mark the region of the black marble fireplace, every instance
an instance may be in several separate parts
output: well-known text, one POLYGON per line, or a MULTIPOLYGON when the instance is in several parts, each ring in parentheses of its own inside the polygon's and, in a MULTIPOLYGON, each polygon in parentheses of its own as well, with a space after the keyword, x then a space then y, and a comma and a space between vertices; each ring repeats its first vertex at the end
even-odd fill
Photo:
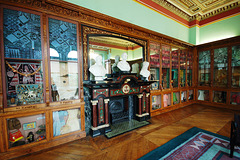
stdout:
POLYGON ((142 121, 146 120, 150 118, 149 100, 150 90, 150 85, 152 82, 144 80, 139 79, 135 74, 127 73, 129 74, 121 74, 113 78, 111 77, 100 82, 92 81, 86 82, 83 87, 87 87, 89 92, 89 98, 87 103, 89 103, 91 107, 91 130, 90 134, 94 137, 111 131, 111 125, 125 121, 129 121, 133 119, 138 121, 142 121))

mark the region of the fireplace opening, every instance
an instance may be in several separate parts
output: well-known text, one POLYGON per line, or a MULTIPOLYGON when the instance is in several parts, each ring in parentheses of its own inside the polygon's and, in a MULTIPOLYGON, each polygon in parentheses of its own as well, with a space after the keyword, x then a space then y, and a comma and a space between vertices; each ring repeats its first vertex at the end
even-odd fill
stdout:
POLYGON ((134 100, 133 101, 134 97, 132 96, 125 96, 127 97, 116 98, 112 98, 110 101, 109 105, 110 121, 111 124, 114 124, 125 121, 128 121, 134 118, 135 112, 135 110, 133 106, 134 100))

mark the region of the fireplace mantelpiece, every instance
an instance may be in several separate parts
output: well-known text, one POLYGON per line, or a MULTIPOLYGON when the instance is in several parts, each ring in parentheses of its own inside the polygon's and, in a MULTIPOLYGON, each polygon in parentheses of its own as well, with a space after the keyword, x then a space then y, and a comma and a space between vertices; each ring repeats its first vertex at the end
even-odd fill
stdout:
POLYGON ((150 81, 140 80, 135 74, 128 73, 122 74, 124 73, 116 75, 109 75, 105 81, 89 81, 85 82, 84 86, 89 88, 90 98, 92 113, 92 118, 91 135, 94 137, 111 131, 110 126, 110 119, 109 102, 113 99, 122 99, 123 97, 134 96, 138 96, 135 99, 129 98, 134 101, 133 106, 135 111, 135 115, 133 117, 139 121, 147 120, 150 119, 149 97, 150 93, 150 84, 154 82, 150 81))

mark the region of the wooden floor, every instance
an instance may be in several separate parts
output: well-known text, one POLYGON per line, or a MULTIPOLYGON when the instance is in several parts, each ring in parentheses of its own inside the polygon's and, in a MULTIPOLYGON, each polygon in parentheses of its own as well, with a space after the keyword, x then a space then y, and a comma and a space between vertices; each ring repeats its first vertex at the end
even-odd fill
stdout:
POLYGON ((133 160, 139 158, 144 155, 167 142, 177 136, 181 134, 194 126, 203 129, 225 136, 229 137, 230 133, 230 124, 233 119, 234 111, 225 109, 214 108, 212 107, 194 104, 177 110, 162 114, 151 118, 151 124, 146 126, 124 134, 111 139, 108 139, 103 136, 101 136, 94 138, 87 136, 86 138, 62 145, 51 149, 47 151, 36 153, 26 156, 18 158, 16 159, 23 160, 66 160, 70 159, 75 160, 83 159, 92 160, 133 160))

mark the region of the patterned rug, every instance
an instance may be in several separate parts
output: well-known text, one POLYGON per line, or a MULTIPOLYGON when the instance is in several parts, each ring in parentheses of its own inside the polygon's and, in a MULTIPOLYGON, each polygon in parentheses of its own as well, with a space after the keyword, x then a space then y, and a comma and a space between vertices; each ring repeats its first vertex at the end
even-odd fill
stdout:
POLYGON ((142 121, 140 122, 136 120, 132 119, 133 120, 126 121, 119 123, 118 123, 111 125, 111 129, 112 131, 105 134, 106 137, 108 138, 112 138, 119 135, 133 130, 147 125, 151 123, 147 121, 142 121))
POLYGON ((202 160, 228 160, 228 159, 234 160, 240 160, 240 148, 236 147, 235 148, 234 154, 232 159, 229 156, 230 151, 230 147, 229 138, 204 130, 194 127, 163 145, 150 152, 139 159, 140 160, 176 160, 196 160, 194 159, 202 160))

